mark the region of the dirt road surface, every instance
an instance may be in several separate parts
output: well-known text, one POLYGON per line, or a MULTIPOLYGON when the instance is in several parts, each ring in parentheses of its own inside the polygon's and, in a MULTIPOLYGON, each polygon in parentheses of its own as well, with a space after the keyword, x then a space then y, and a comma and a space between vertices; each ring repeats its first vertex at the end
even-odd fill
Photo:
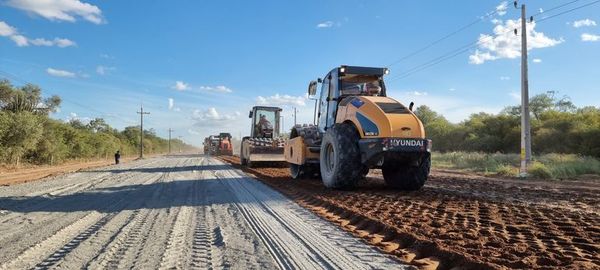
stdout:
MULTIPOLYGON (((385 186, 380 171, 372 170, 367 179, 354 191, 338 191, 325 189, 319 179, 291 180, 287 168, 259 168, 243 169, 293 199, 298 203, 384 251, 394 255, 403 262, 424 268, 453 269, 600 269, 600 181, 583 181, 545 182, 490 178, 453 172, 434 171, 423 189, 416 192, 404 192, 391 190, 385 186)), ((222 159, 239 167, 239 158, 227 157, 222 159)))
POLYGON ((408 269, 413 267, 401 264, 392 256, 383 253, 303 208, 269 187, 220 161, 209 157, 175 156, 154 158, 60 176, 54 178, 0 188, 0 269, 80 269, 222 269, 408 269))

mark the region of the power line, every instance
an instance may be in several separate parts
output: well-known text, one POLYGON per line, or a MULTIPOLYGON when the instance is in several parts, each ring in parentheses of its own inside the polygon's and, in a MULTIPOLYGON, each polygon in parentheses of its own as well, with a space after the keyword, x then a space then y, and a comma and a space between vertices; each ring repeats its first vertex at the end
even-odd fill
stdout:
POLYGON ((499 10, 495 10, 486 14, 471 22, 444 36, 418 49, 404 56, 388 65, 386 66, 389 67, 395 65, 420 53, 430 48, 451 37, 465 30, 482 21, 486 18, 488 18, 496 14, 499 10))
POLYGON ((540 20, 537 20, 537 22, 542 22, 552 18, 560 16, 574 11, 582 8, 590 6, 599 2, 600 2, 600 0, 597 0, 592 2, 573 8, 553 15, 552 15, 548 17, 541 18, 540 20))
MULTIPOLYGON (((487 37, 465 45, 444 54, 424 63, 407 70, 406 72, 390 79, 389 81, 393 81, 405 78, 411 75, 455 57, 469 51, 472 48, 489 41, 495 37, 513 31, 513 29, 511 29, 499 34, 488 35, 487 37)), ((584 7, 590 6, 599 2, 600 0, 597 0, 572 9, 535 21, 540 22, 568 13, 575 11, 584 7)), ((556 6, 544 12, 540 12, 533 16, 532 17, 543 13, 547 13, 548 11, 557 9, 579 1, 580 0, 575 0, 567 3, 556 6)))
POLYGON ((547 10, 543 10, 533 15, 534 17, 541 14, 550 12, 554 10, 559 9, 563 7, 577 2, 581 0, 574 0, 569 2, 568 2, 554 7, 547 10))
MULTIPOLYGON (((88 110, 93 111, 100 114, 100 116, 110 117, 114 117, 119 119, 127 123, 132 124, 136 124, 132 120, 123 118, 117 115, 114 115, 103 112, 93 108, 65 98, 60 96, 61 100, 62 100, 72 104, 88 110)), ((1 74, 6 78, 25 84, 34 84, 20 78, 15 75, 5 71, 0 70, 0 74, 1 74)), ((57 94, 46 89, 42 91, 52 95, 56 95, 57 94)))

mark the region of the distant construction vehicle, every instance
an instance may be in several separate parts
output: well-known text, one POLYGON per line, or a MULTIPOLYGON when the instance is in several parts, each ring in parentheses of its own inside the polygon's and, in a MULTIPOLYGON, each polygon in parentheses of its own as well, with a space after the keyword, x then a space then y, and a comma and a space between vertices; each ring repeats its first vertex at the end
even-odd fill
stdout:
POLYGON ((219 142, 218 146, 217 155, 233 155, 233 146, 231 142, 232 137, 230 133, 220 133, 218 137, 219 138, 219 142))
POLYGON ((228 133, 221 133, 218 135, 211 135, 205 138, 203 144, 204 150, 204 154, 217 155, 233 155, 233 147, 231 141, 232 136, 228 133))
POLYGON ((254 106, 248 117, 252 119, 251 126, 251 136, 242 138, 240 150, 240 157, 242 165, 250 167, 255 164, 260 163, 271 165, 274 163, 285 162, 283 151, 284 141, 280 136, 279 132, 280 126, 280 113, 282 109, 278 107, 260 106, 254 106))
POLYGON ((218 136, 215 135, 211 135, 207 137, 204 140, 203 147, 204 145, 204 154, 216 155, 219 143, 219 141, 218 136))
POLYGON ((386 185, 403 190, 418 190, 423 186, 430 172, 430 157, 431 141, 426 139, 423 124, 412 111, 413 103, 407 108, 397 101, 386 96, 386 89, 383 78, 389 71, 385 68, 360 67, 352 66, 340 66, 332 70, 322 79, 310 82, 308 89, 309 96, 316 96, 317 86, 321 82, 321 88, 316 126, 312 125, 295 126, 290 133, 290 138, 285 144, 285 157, 290 166, 290 172, 293 178, 320 175, 325 186, 333 188, 352 188, 365 176, 371 168, 381 168, 386 185))

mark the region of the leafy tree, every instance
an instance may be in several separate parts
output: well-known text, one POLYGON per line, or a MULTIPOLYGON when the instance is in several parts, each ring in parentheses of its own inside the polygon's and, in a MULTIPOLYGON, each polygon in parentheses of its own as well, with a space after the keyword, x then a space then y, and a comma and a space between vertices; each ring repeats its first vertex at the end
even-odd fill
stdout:
POLYGON ((43 99, 41 93, 41 88, 32 84, 28 84, 19 88, 16 88, 10 84, 10 82, 6 80, 2 80, 0 83, 0 109, 6 111, 10 111, 14 113, 25 112, 29 112, 47 115, 48 114, 56 111, 59 107, 62 99, 58 96, 53 96, 43 99))

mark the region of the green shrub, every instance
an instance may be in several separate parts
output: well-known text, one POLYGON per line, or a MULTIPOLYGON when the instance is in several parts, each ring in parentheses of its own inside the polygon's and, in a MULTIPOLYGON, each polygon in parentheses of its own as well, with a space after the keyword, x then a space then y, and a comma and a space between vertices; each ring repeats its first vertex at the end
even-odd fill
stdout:
POLYGON ((542 163, 536 161, 532 163, 528 169, 528 172, 532 177, 542 179, 552 179, 553 177, 551 170, 545 165, 542 163))

